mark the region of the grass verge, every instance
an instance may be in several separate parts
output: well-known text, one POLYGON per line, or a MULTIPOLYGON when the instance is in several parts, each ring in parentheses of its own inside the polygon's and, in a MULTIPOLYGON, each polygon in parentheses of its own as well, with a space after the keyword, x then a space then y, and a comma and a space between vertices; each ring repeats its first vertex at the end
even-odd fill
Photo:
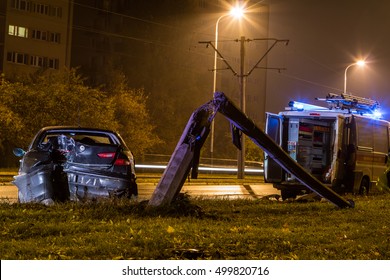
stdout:
POLYGON ((390 215, 389 194, 377 196, 359 197, 354 198, 357 206, 353 209, 339 209, 327 202, 291 203, 265 199, 255 200, 217 200, 193 199, 185 195, 168 207, 150 209, 146 209, 146 203, 123 200, 105 200, 97 202, 79 203, 71 202, 49 206, 34 204, 0 204, 0 259, 165 259, 321 259, 329 260, 334 259, 390 259, 390 230, 387 219, 390 215))

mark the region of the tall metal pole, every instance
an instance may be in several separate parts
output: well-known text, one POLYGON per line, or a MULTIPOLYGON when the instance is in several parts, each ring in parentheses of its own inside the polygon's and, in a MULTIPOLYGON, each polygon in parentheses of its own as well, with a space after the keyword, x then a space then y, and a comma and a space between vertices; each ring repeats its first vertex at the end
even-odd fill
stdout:
POLYGON ((346 94, 347 92, 347 70, 351 67, 355 65, 362 66, 366 65, 364 60, 360 60, 347 66, 344 73, 344 92, 342 93, 346 94))
MULTIPOLYGON (((245 114, 246 109, 245 94, 246 86, 245 63, 245 37, 241 35, 240 44, 240 64, 239 85, 240 103, 240 107, 241 111, 245 114)), ((237 178, 240 179, 244 179, 245 175, 245 138, 244 134, 241 134, 241 150, 238 150, 237 163, 238 172, 237 173, 237 178)))
MULTIPOLYGON (((216 91, 217 83, 217 65, 218 51, 217 53, 218 47, 218 35, 219 23, 222 18, 226 16, 228 16, 228 14, 223 14, 225 15, 220 16, 217 21, 215 27, 215 42, 214 59, 213 78, 213 95, 216 91)), ((210 143, 210 151, 211 165, 213 165, 214 142, 215 136, 215 123, 214 125, 215 120, 213 118, 211 125, 210 137, 211 135, 210 143)))
POLYGON ((347 92, 346 93, 347 87, 347 70, 352 66, 356 64, 357 63, 353 63, 353 64, 348 65, 345 70, 344 77, 344 92, 342 92, 346 94, 347 92))

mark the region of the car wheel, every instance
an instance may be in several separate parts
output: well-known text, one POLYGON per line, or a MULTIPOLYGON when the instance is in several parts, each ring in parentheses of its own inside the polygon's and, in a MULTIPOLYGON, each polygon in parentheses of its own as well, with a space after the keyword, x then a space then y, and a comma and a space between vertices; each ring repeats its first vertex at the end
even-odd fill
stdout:
POLYGON ((369 183, 370 183, 368 178, 366 177, 364 177, 361 182, 359 189, 359 195, 368 195, 369 191, 369 183))
POLYGON ((136 184, 129 186, 126 190, 125 197, 130 198, 137 198, 138 196, 138 189, 137 184, 136 184))

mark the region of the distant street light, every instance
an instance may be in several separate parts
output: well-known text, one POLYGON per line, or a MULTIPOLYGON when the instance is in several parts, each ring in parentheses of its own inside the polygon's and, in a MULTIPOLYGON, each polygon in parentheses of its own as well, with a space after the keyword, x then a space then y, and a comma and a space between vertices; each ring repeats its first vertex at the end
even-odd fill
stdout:
MULTIPOLYGON (((218 48, 218 35, 219 23, 221 19, 227 16, 232 16, 237 19, 239 19, 243 16, 245 11, 243 7, 238 6, 234 6, 230 11, 231 12, 222 15, 217 19, 215 27, 215 45, 214 58, 213 79, 213 95, 216 90, 217 80, 217 68, 218 48)), ((213 159, 215 131, 214 123, 214 119, 211 124, 211 135, 210 150, 210 154, 211 160, 213 159)))
POLYGON ((359 66, 363 66, 365 65, 365 61, 364 60, 360 60, 347 66, 345 70, 344 79, 344 92, 342 93, 346 94, 347 92, 347 70, 352 66, 358 65, 359 66))

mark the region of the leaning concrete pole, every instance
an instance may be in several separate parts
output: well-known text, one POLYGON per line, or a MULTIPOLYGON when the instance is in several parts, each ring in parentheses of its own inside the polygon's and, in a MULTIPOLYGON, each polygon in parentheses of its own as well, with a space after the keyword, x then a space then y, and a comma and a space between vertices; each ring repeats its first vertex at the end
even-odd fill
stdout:
POLYGON ((191 167, 196 169, 201 148, 206 140, 209 133, 211 123, 214 117, 214 109, 211 102, 209 102, 197 109, 191 116, 176 147, 164 172, 151 198, 148 203, 148 206, 160 206, 170 204, 175 198, 180 191, 191 169, 191 167))

